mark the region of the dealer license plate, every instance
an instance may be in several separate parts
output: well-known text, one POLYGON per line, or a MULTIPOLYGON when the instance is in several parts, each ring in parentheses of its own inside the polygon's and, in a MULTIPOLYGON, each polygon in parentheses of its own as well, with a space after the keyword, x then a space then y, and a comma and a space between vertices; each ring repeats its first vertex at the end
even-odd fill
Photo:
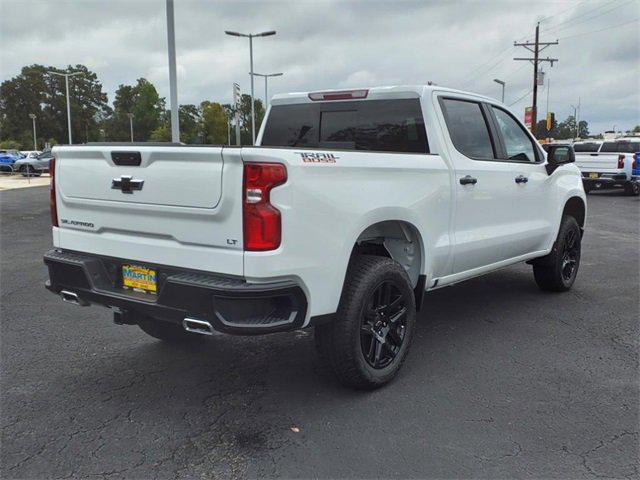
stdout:
POLYGON ((129 288, 155 293, 157 292, 157 283, 156 272, 155 270, 144 267, 132 265, 123 265, 122 268, 123 286, 129 288))
POLYGON ((599 178, 599 174, 594 172, 590 172, 592 173, 589 173, 589 178, 599 178))

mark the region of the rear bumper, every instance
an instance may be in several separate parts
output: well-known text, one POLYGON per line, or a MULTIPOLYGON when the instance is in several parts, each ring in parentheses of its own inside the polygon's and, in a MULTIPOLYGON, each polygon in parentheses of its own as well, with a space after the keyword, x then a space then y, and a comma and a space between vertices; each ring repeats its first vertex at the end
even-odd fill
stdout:
POLYGON ((133 318, 139 313, 161 320, 182 324, 185 318, 199 319, 210 323, 216 331, 235 334, 260 334, 292 330, 302 327, 306 316, 307 300, 301 287, 292 281, 282 281, 260 284, 250 284, 240 278, 158 265, 145 265, 157 271, 158 291, 156 295, 122 289, 121 271, 124 264, 137 264, 132 260, 112 258, 54 249, 44 254, 44 261, 48 268, 50 277, 45 287, 56 294, 65 291, 76 294, 81 303, 93 303, 116 308, 133 318))
POLYGON ((597 178, 592 178, 588 177, 589 173, 583 173, 583 182, 588 183, 594 185, 596 184, 612 186, 617 185, 623 185, 630 180, 625 173, 617 173, 615 174, 603 173, 597 178))

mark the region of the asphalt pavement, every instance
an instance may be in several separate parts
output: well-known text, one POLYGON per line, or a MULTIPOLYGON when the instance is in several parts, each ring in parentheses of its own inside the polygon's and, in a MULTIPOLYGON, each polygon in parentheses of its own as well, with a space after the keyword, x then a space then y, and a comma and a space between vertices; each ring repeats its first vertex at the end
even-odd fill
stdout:
POLYGON ((583 243, 582 263, 574 289, 564 294, 541 293, 535 285, 530 267, 523 264, 426 295, 410 356, 397 380, 383 389, 367 393, 346 390, 320 369, 314 354, 312 331, 256 337, 213 337, 194 347, 166 346, 134 327, 113 325, 110 311, 101 307, 80 308, 65 303, 42 287, 47 275, 41 256, 51 245, 47 188, 40 187, 0 192, 1 264, 0 288, 1 428, 0 477, 5 478, 415 478, 639 478, 639 305, 640 199, 602 191, 589 196, 588 228, 583 243))

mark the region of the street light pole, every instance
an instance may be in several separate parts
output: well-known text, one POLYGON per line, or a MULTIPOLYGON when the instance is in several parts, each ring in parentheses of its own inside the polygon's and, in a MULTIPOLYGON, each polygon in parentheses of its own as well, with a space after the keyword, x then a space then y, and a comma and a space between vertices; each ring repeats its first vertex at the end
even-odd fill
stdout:
POLYGON ((33 132, 34 146, 34 150, 38 151, 37 150, 37 146, 36 131, 36 124, 35 119, 36 121, 36 115, 34 114, 29 114, 29 116, 32 120, 33 126, 33 132))
POLYGON ((70 146, 72 143, 71 118, 70 104, 69 93, 69 85, 68 81, 69 77, 81 74, 84 72, 79 71, 67 73, 62 73, 50 71, 47 73, 54 75, 63 76, 65 79, 65 84, 67 108, 68 132, 68 137, 70 146))
POLYGON ((264 77, 265 87, 265 102, 264 100, 265 110, 268 106, 268 78, 271 77, 281 76, 284 74, 282 73, 264 74, 258 73, 254 73, 251 75, 257 76, 264 77))
POLYGON ((276 31, 269 31, 263 32, 256 34, 245 34, 233 31, 225 31, 225 34, 232 36, 242 37, 249 38, 250 54, 250 66, 251 88, 251 110, 252 132, 252 144, 255 144, 255 106, 254 95, 253 52, 253 46, 252 42, 254 37, 264 37, 274 35, 276 34, 276 31))
POLYGON ((501 85, 502 89, 502 93, 501 98, 502 103, 504 103, 505 95, 505 82, 499 79, 494 79, 493 81, 501 85))
POLYGON ((130 123, 130 137, 132 144, 134 140, 133 133, 133 125, 132 120, 134 116, 133 113, 127 113, 130 123))
POLYGON ((176 143, 180 143, 179 122, 179 108, 177 94, 176 54, 175 47, 174 9, 173 0, 166 0, 167 33, 168 43, 169 78, 170 96, 171 124, 172 142, 176 143))

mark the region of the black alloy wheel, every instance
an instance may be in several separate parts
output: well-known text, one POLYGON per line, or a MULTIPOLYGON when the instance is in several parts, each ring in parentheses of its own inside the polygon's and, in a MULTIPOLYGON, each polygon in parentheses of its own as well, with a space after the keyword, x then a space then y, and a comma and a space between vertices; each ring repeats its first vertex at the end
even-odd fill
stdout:
POLYGON ((574 229, 568 231, 565 237, 562 255, 562 259, 561 270, 563 279, 567 282, 572 281, 576 271, 576 266, 579 258, 580 250, 580 244, 578 240, 579 232, 574 229))
POLYGON ((361 317, 361 349, 367 364, 376 369, 383 369, 394 361, 401 349, 405 337, 408 302, 401 290, 390 279, 382 282, 374 289, 364 310, 361 317))

